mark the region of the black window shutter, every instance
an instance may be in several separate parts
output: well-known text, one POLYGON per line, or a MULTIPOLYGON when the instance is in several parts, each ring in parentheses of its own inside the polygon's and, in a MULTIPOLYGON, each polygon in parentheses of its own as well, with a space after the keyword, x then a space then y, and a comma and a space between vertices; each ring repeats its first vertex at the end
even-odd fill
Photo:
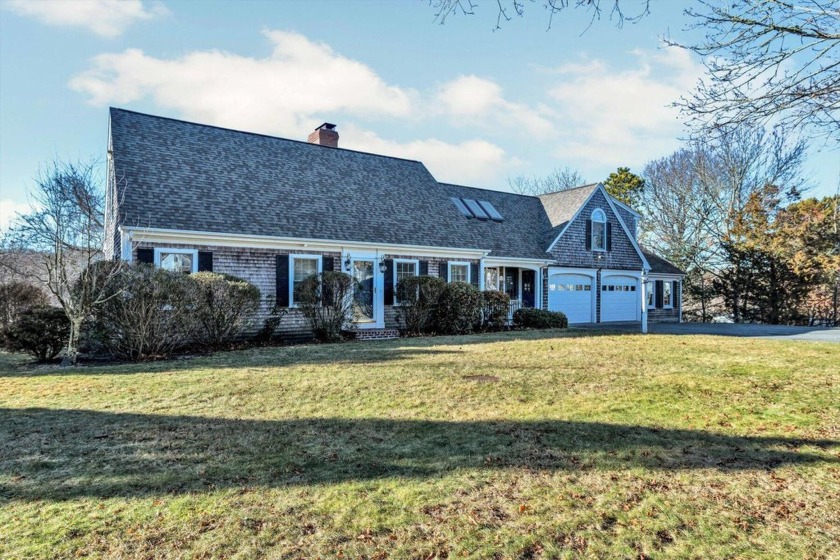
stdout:
POLYGON ((276 305, 279 307, 289 307, 289 255, 276 255, 276 305))
POLYGON ((664 297, 663 290, 663 280, 655 280, 655 307, 659 309, 663 308, 663 301, 664 297))
POLYGON ((446 281, 448 281, 448 261, 444 261, 442 260, 439 264, 439 277, 445 280, 446 281))
POLYGON ((423 276, 427 276, 428 274, 428 265, 429 265, 428 261, 424 261, 422 260, 420 261, 419 262, 419 268, 418 275, 423 276))
POLYGON ((213 253, 209 251, 198 251, 198 271, 200 272, 204 271, 209 272, 213 272, 213 253))
POLYGON ((478 263, 471 263, 470 268, 470 282, 473 286, 478 287, 479 285, 479 267, 478 263))
POLYGON ((386 259, 385 261, 386 269, 384 275, 384 305, 394 305, 394 263, 393 259, 386 259))
POLYGON ((330 272, 334 271, 334 258, 328 255, 322 256, 322 272, 330 272))
POLYGON ((585 244, 587 252, 588 251, 592 250, 592 220, 587 218, 586 223, 585 244))
POLYGON ((608 252, 612 250, 612 223, 607 221, 606 228, 606 249, 608 252))
POLYGON ((148 248, 137 248, 137 261, 141 263, 154 264, 154 249, 148 248))
POLYGON ((672 305, 676 310, 679 306, 678 301, 678 296, 679 292, 678 290, 679 282, 677 281, 673 281, 672 290, 672 305))

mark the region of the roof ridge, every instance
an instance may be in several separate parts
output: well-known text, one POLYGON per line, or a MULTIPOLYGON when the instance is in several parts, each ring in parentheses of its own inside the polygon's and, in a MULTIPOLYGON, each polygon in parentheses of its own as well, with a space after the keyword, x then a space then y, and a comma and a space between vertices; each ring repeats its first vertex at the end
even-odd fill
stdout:
POLYGON ((537 195, 539 197, 551 195, 558 194, 580 189, 592 187, 597 187, 602 182, 597 182, 593 183, 590 183, 573 187, 550 192, 537 195))
POLYGON ((522 193, 517 193, 510 191, 504 191, 483 187, 478 187, 467 185, 461 185, 461 184, 438 181, 438 184, 443 185, 469 189, 485 191, 503 194, 506 195, 521 196, 521 197, 538 199, 538 196, 524 194, 522 193))
POLYGON ((422 164, 425 169, 425 165, 422 161, 376 153, 337 147, 325 146, 304 141, 266 134, 241 130, 220 126, 157 115, 116 107, 109 107, 110 112, 116 111, 138 115, 151 118, 164 120, 208 128, 266 138, 310 146, 316 146, 320 148, 326 148, 348 152, 385 158, 422 164))

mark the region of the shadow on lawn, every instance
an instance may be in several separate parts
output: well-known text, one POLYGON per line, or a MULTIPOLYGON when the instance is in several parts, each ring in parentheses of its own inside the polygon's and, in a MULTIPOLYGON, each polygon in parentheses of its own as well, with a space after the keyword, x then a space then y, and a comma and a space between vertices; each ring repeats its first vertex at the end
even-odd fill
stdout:
POLYGON ((600 333, 557 330, 540 331, 513 331, 470 335, 405 338, 390 341, 352 342, 333 344, 306 344, 257 348, 193 356, 188 359, 171 359, 151 362, 90 364, 67 368, 56 365, 39 365, 10 360, 0 360, 0 378, 19 378, 44 376, 121 375, 149 374, 204 369, 270 367, 335 364, 371 364, 409 360, 424 355, 460 354, 459 346, 523 340, 539 340, 588 337, 600 333))
POLYGON ((264 421, 114 413, 79 410, 32 409, 0 409, 0 499, 27 500, 60 500, 76 497, 149 496, 252 486, 275 487, 360 481, 392 477, 438 477, 456 469, 488 469, 525 468, 535 471, 642 468, 670 470, 712 468, 728 471, 773 468, 780 465, 819 462, 840 464, 836 454, 840 441, 795 439, 776 437, 738 437, 699 431, 651 428, 599 423, 553 421, 541 422, 488 421, 464 422, 331 418, 264 421))

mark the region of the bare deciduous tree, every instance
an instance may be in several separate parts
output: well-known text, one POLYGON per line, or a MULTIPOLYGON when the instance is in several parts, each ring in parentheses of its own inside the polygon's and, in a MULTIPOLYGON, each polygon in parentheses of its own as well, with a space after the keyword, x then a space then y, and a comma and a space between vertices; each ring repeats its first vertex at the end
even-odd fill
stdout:
POLYGON ((31 198, 31 212, 19 216, 4 235, 3 244, 8 258, 3 260, 3 265, 8 267, 23 260, 31 264, 24 269, 16 272, 46 287, 66 313, 71 325, 64 365, 73 364, 77 359, 79 335, 84 321, 94 308, 102 304, 107 295, 107 287, 119 270, 119 266, 108 267, 106 274, 93 265, 103 259, 104 210, 105 198, 97 174, 98 166, 94 163, 68 163, 54 161, 37 176, 31 198), (30 258, 17 260, 14 256, 26 253, 30 258))
MULTIPOLYGON (((650 13, 650 0, 637 0, 633 2, 617 0, 544 0, 539 4, 534 0, 497 0, 487 3, 492 5, 496 18, 494 30, 500 29, 503 23, 511 21, 515 17, 524 17, 526 5, 541 5, 546 11, 548 15, 548 30, 552 25, 554 17, 569 9, 582 9, 590 16, 590 25, 601 19, 606 11, 610 20, 615 20, 618 27, 622 26, 627 22, 633 23, 637 22, 650 13), (625 8, 628 3, 636 5, 629 12, 625 8)), ((479 0, 428 0, 435 11, 435 21, 443 25, 447 18, 453 15, 474 15, 480 4, 479 0)))
MULTIPOLYGON (((780 129, 771 133, 761 129, 741 128, 731 129, 721 136, 680 151, 665 158, 649 163, 645 170, 647 185, 643 198, 645 219, 642 230, 644 241, 657 252, 672 260, 697 280, 697 297, 707 298, 707 276, 717 277, 728 265, 724 242, 731 238, 736 225, 750 198, 770 185, 778 186, 783 202, 795 201, 808 187, 801 173, 806 147, 804 141, 794 141, 780 129)), ((731 298, 734 318, 738 320, 739 294, 734 292, 731 298)), ((705 319, 706 301, 701 299, 700 303, 705 319)))
POLYGON ((667 44, 688 49, 702 56, 708 74, 693 94, 678 103, 696 127, 705 134, 737 126, 781 125, 793 130, 806 125, 825 136, 830 145, 840 146, 840 5, 834 0, 810 0, 804 3, 781 0, 735 0, 727 2, 698 0, 699 8, 688 8, 685 13, 696 21, 691 28, 704 30, 705 38, 695 45, 668 39, 667 44))
POLYGON ((579 172, 567 166, 562 168, 557 168, 549 175, 545 177, 518 175, 508 179, 508 184, 513 192, 533 196, 570 189, 585 184, 586 180, 581 176, 579 172))

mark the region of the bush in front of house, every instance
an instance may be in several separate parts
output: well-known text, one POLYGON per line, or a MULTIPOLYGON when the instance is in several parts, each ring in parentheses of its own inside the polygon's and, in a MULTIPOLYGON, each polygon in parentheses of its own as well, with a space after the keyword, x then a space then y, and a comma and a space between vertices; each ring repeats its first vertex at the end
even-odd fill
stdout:
POLYGON ((65 346, 70 328, 70 322, 62 308, 48 306, 35 306, 21 311, 12 323, 3 330, 3 346, 9 351, 26 353, 32 355, 38 362, 48 362, 55 358, 65 346))
POLYGON ((229 344, 239 336, 259 307, 260 301, 260 292, 257 287, 243 279, 230 275, 211 272, 198 272, 188 276, 189 294, 188 301, 189 313, 185 323, 191 341, 205 348, 218 348, 229 344))
POLYGON ((425 276, 413 276, 402 279, 396 286, 396 294, 399 305, 396 309, 397 318, 403 331, 408 334, 417 335, 432 332, 435 327, 435 316, 440 296, 447 283, 439 277, 425 276))
POLYGON ((190 319, 191 284, 188 276, 139 263, 123 269, 109 284, 105 302, 99 307, 92 327, 97 337, 114 356, 124 359, 137 360, 164 358, 188 344, 190 329, 188 323, 190 319))
POLYGON ((473 331, 476 325, 480 324, 481 319, 482 297, 481 292, 471 284, 460 282, 453 282, 446 285, 439 296, 436 314, 436 323, 438 332, 445 334, 467 334, 473 331))
POLYGON ((518 328, 535 329, 568 328, 568 323, 567 317, 562 312, 556 311, 549 311, 536 308, 520 308, 514 312, 513 317, 514 326, 518 328))
POLYGON ((343 340, 342 332, 351 318, 355 283, 354 279, 346 273, 337 271, 326 271, 319 274, 314 274, 306 278, 295 288, 294 297, 299 309, 307 320, 316 339, 323 342, 337 342, 343 340))
POLYGON ((44 291, 35 285, 23 282, 12 282, 0 285, 0 331, 3 331, 16 321, 21 312, 34 307, 48 306, 48 299, 44 291))
POLYGON ((507 323, 510 304, 510 297, 507 293, 496 290, 488 290, 481 293, 481 325, 484 330, 500 330, 504 328, 507 323))

